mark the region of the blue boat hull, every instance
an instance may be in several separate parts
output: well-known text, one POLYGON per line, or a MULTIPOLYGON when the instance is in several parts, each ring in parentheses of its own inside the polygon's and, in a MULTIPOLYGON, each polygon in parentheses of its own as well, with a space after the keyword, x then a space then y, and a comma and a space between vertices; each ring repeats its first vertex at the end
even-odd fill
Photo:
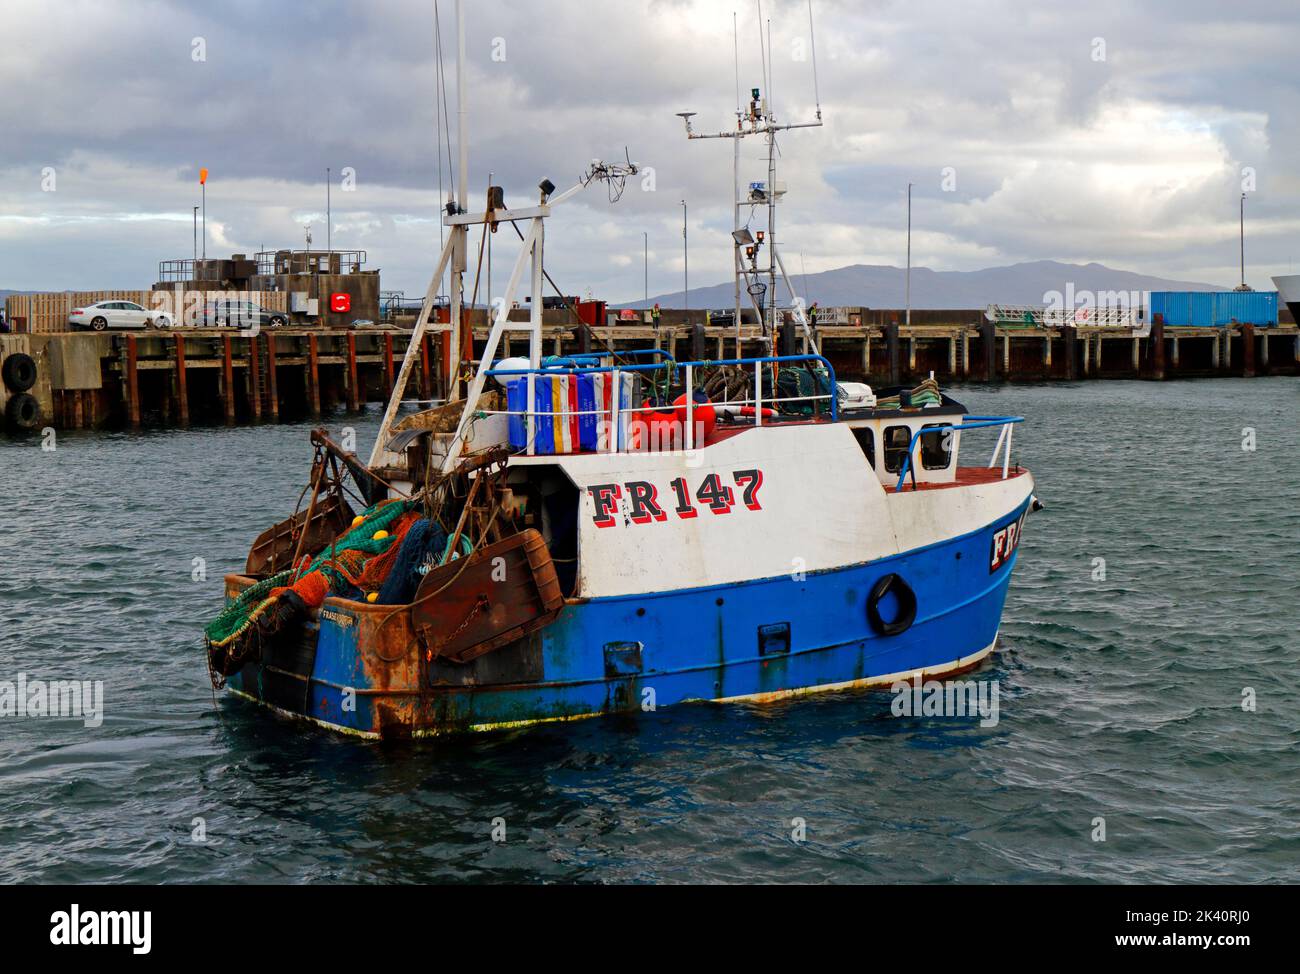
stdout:
POLYGON ((367 737, 416 736, 488 730, 707 700, 768 700, 824 690, 893 682, 917 673, 940 675, 971 668, 993 649, 1017 550, 989 568, 994 533, 1024 521, 1028 498, 1013 513, 968 534, 899 555, 841 569, 704 588, 570 602, 554 624, 465 666, 422 659, 413 644, 404 665, 405 681, 367 659, 365 613, 387 608, 331 600, 299 647, 249 665, 229 679, 229 688, 279 711, 367 737), (868 622, 867 601, 873 585, 890 572, 901 576, 916 594, 915 622, 899 635, 880 635, 868 622))

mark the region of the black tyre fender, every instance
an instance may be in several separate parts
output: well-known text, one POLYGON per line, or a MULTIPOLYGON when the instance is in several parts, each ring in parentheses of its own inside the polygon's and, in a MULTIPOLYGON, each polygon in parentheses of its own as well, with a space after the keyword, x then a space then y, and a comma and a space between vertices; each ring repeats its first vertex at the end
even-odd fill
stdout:
POLYGON ((28 391, 35 383, 37 376, 37 369, 35 361, 30 355, 21 352, 11 354, 5 358, 0 370, 5 385, 14 393, 20 393, 28 391))
POLYGON ((39 403, 35 397, 26 392, 16 394, 10 397, 5 408, 5 415, 6 421, 10 428, 19 431, 32 431, 39 425, 41 415, 39 403))
POLYGON ((893 573, 882 576, 873 586, 867 600, 868 619, 873 630, 883 636, 896 636, 908 630, 915 620, 917 609, 917 601, 914 591, 902 577, 893 573), (886 622, 879 613, 879 602, 892 590, 899 602, 899 613, 896 619, 891 622, 886 622))

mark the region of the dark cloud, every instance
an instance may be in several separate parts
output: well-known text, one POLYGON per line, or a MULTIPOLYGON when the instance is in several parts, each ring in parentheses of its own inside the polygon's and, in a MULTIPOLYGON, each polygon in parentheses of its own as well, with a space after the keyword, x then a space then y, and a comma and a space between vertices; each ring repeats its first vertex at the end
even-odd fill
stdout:
MULTIPOLYGON (((1300 13, 1293 2, 1244 2, 944 3, 824 2, 815 5, 823 127, 782 138, 782 176, 791 185, 781 236, 811 272, 850 263, 902 263, 905 183, 914 181, 914 261, 956 271, 1038 257, 1091 261, 1174 277, 1233 280, 1238 189, 1243 166, 1255 169, 1258 187, 1250 200, 1252 284, 1289 265, 1299 224, 1294 46, 1300 13)), ((295 245, 309 220, 323 241, 324 168, 356 170, 356 192, 334 192, 334 245, 365 248, 388 286, 420 291, 437 249, 438 158, 434 4, 427 2, 111 2, 53 5, 10 1, 6 6, 6 58, 0 64, 0 246, 8 287, 142 286, 151 282, 157 260, 188 255, 198 166, 209 167, 209 251, 295 245), (41 191, 46 166, 57 174, 56 192, 41 191), (196 37, 206 46, 206 61, 192 59, 196 37)), ((472 192, 480 200, 490 170, 514 203, 532 198, 543 175, 568 186, 592 157, 633 157, 655 171, 653 192, 634 181, 616 207, 597 188, 566 206, 547 234, 552 273, 566 290, 630 298, 641 292, 642 232, 650 235, 652 292, 681 282, 681 198, 690 201, 692 279, 703 284, 726 276, 730 145, 685 141, 675 111, 694 110, 700 131, 729 126, 734 108, 731 6, 712 2, 482 0, 468 4, 472 192)), ((797 59, 808 32, 805 2, 764 3, 771 18, 775 107, 787 121, 812 116, 812 64, 797 59)), ((762 85, 754 5, 740 3, 741 88, 762 85)), ((453 86, 454 4, 441 0, 437 8, 453 86)), ((763 178, 762 146, 747 142, 743 179, 763 178)), ((497 234, 493 277, 504 279, 510 244, 497 234)))

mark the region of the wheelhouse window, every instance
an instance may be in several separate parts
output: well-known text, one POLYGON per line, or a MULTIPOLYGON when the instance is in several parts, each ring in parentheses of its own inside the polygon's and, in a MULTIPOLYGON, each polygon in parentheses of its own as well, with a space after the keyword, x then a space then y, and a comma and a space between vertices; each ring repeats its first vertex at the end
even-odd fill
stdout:
POLYGON ((950 431, 942 431, 945 424, 929 424, 921 428, 925 430, 934 430, 934 432, 923 432, 919 441, 922 467, 927 470, 946 470, 952 462, 950 431))
POLYGON ((884 442, 884 453, 885 471, 893 473, 900 472, 907 456, 912 434, 911 427, 904 425, 886 427, 883 438, 884 442))
POLYGON ((868 463, 874 471, 876 462, 874 436, 874 431, 869 427, 857 427, 852 430, 853 434, 864 454, 868 463))

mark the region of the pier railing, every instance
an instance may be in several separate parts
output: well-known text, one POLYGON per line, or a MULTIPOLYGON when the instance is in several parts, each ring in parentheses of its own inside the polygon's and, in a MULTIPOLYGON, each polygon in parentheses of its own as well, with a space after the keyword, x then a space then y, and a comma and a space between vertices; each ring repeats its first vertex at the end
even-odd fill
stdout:
MULTIPOLYGON (((707 360, 679 362, 662 349, 643 349, 619 354, 629 357, 654 356, 663 360, 645 364, 587 365, 602 360, 599 354, 585 354, 552 361, 547 366, 519 369, 489 369, 485 374, 500 379, 526 380, 527 406, 524 410, 512 409, 485 411, 489 414, 523 417, 525 424, 525 453, 535 455, 537 418, 596 416, 599 423, 609 420, 608 433, 600 438, 601 452, 614 453, 628 452, 630 438, 622 434, 624 418, 644 414, 684 413, 680 446, 688 451, 696 447, 696 407, 752 409, 754 426, 763 426, 765 408, 774 411, 777 405, 793 402, 812 403, 812 416, 819 416, 819 402, 829 401, 825 414, 833 421, 838 418, 837 386, 833 366, 824 356, 812 354, 707 360), (598 375, 610 375, 611 406, 585 410, 563 409, 538 409, 536 382, 538 377, 598 375), (694 399, 696 370, 720 366, 753 367, 753 397, 696 404, 694 399), (764 395, 764 368, 804 362, 816 362, 825 369, 827 392, 781 397, 774 388, 764 395), (674 381, 680 374, 684 395, 684 404, 637 405, 623 406, 621 377, 629 373, 644 375, 664 374, 674 381)), ((648 426, 634 449, 645 450, 650 430, 648 426)))
POLYGON ((1024 417, 1012 416, 967 416, 961 423, 939 426, 926 426, 914 432, 909 443, 907 454, 901 468, 895 490, 902 491, 908 474, 912 473, 913 489, 916 489, 915 471, 912 460, 918 442, 924 436, 940 435, 949 431, 964 431, 996 427, 1001 429, 988 468, 997 466, 999 456, 1002 456, 1002 479, 1006 479, 1009 474, 1013 425, 1024 421, 1024 417))

